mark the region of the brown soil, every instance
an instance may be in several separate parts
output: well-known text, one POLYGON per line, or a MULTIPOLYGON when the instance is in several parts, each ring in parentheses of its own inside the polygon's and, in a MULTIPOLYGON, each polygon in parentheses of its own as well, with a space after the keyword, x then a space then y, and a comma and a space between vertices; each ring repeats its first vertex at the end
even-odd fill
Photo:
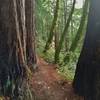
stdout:
POLYGON ((57 65, 51 64, 46 63, 42 58, 39 58, 38 61, 38 68, 36 72, 34 73, 33 78, 33 83, 32 83, 33 85, 35 94, 38 98, 38 100, 83 100, 82 97, 77 96, 73 91, 73 89, 71 85, 71 82, 66 80, 57 73, 56 68, 57 65))

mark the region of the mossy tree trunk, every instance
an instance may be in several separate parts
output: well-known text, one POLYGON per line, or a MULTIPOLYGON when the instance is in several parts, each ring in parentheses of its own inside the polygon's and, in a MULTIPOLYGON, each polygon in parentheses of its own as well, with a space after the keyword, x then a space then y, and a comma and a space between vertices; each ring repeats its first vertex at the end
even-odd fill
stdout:
POLYGON ((75 37, 73 41, 69 51, 75 52, 73 51, 75 51, 80 40, 83 35, 83 31, 86 21, 86 20, 88 13, 88 9, 89 5, 88 7, 89 3, 89 0, 85 0, 84 6, 83 7, 83 11, 82 18, 81 19, 79 28, 75 37))
MULTIPOLYGON (((0 70, 1 92, 3 96, 9 96, 11 100, 25 100, 25 92, 27 95, 27 90, 29 91, 29 85, 27 79, 30 79, 32 74, 32 69, 34 68, 34 64, 36 64, 36 60, 35 45, 35 18, 34 14, 35 8, 35 0, 1 0, 0 3, 0 70)), ((29 92, 30 97, 31 97, 31 94, 29 92)), ((30 99, 34 100, 35 99, 30 98, 30 99)))
POLYGON ((50 45, 52 42, 54 34, 54 31, 55 29, 58 16, 59 4, 59 0, 56 0, 56 5, 54 14, 54 18, 52 24, 49 35, 48 39, 45 46, 44 52, 46 52, 50 47, 50 45))
MULTIPOLYGON (((64 6, 64 25, 66 25, 67 21, 67 16, 68 18, 67 13, 68 15, 68 10, 67 5, 68 7, 68 1, 67 0, 63 0, 64 6)), ((65 41, 65 51, 67 52, 69 48, 69 38, 67 37, 69 37, 68 33, 65 37, 64 43, 65 41)))
POLYGON ((59 31, 58 33, 56 29, 55 32, 55 51, 58 47, 59 43, 59 31))
POLYGON ((100 7, 100 0, 91 0, 90 7, 89 16, 88 21, 87 30, 84 43, 82 51, 77 65, 75 76, 74 78, 73 85, 75 92, 79 94, 80 95, 85 97, 85 100, 100 100, 100 9, 99 11, 100 7))

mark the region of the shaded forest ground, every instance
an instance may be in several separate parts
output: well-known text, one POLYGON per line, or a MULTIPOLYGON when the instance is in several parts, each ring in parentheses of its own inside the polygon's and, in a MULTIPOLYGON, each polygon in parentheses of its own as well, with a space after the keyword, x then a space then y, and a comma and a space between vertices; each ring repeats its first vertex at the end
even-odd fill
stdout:
POLYGON ((38 100, 83 100, 82 97, 80 97, 74 94, 73 89, 71 83, 73 82, 69 81, 66 80, 58 74, 56 70, 56 65, 52 64, 49 64, 42 59, 43 58, 38 58, 38 68, 36 72, 34 73, 33 80, 33 85, 35 93, 35 94, 38 98, 38 100))

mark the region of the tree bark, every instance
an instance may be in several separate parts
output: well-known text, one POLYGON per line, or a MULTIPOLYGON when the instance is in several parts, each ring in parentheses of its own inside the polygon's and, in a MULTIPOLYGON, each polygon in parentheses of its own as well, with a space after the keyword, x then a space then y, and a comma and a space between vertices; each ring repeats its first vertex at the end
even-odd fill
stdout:
POLYGON ((46 44, 44 51, 45 53, 50 47, 50 45, 52 42, 54 34, 54 29, 55 29, 58 16, 59 4, 59 0, 56 0, 56 6, 54 14, 54 18, 52 24, 50 31, 50 33, 47 41, 46 44))
MULTIPOLYGON (((35 45, 35 19, 34 14, 35 9, 34 7, 35 3, 34 0, 26 1, 28 0, 1 0, 0 3, 0 74, 1 88, 2 88, 1 92, 3 96, 8 96, 12 99, 10 100, 19 100, 20 96, 25 94, 28 88, 29 88, 29 84, 27 80, 28 79, 30 80, 32 73, 31 68, 35 66, 29 66, 29 63, 30 61, 32 65, 36 64, 36 60, 35 45), (32 14, 29 16, 29 13, 32 14), (31 9, 27 8, 30 7, 31 9), (28 13, 25 11, 30 12, 28 13), (26 26, 30 25, 29 26, 29 27, 26 26), (28 19, 27 17, 28 15, 28 19)), ((20 100, 27 100, 23 97, 21 98, 24 98, 20 100)), ((29 100, 33 100, 31 97, 29 100)))
POLYGON ((58 47, 59 43, 59 31, 58 33, 56 29, 55 32, 55 51, 58 47))
POLYGON ((100 9, 99 11, 100 7, 100 0, 91 0, 90 7, 89 16, 88 21, 87 30, 84 43, 82 51, 78 62, 75 75, 73 83, 73 86, 76 93, 85 97, 85 100, 100 100, 100 66, 99 68, 100 64, 100 54, 99 56, 100 52, 100 9))
POLYGON ((86 22, 86 20, 88 13, 88 6, 89 8, 88 4, 89 6, 89 2, 90 1, 86 0, 85 1, 83 8, 83 11, 81 19, 79 28, 75 37, 73 41, 69 51, 75 52, 73 51, 75 51, 80 40, 83 34, 83 30, 86 22))

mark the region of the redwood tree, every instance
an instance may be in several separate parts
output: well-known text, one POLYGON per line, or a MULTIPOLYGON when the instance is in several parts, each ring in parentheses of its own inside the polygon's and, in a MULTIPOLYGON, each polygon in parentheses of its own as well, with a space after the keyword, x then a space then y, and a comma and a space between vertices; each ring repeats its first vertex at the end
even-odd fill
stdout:
POLYGON ((75 75, 73 85, 75 92, 85 97, 85 100, 100 100, 100 9, 99 11, 100 7, 100 0, 91 0, 90 4, 90 8, 88 22, 87 30, 84 43, 82 51, 78 62, 75 75))
POLYGON ((1 88, 1 92, 3 96, 8 96, 12 99, 11 100, 33 100, 32 97, 31 91, 29 85, 29 81, 26 80, 30 80, 32 73, 33 70, 35 66, 36 62, 35 43, 35 4, 35 0, 1 0, 0 3, 0 78, 1 88), (27 96, 26 94, 28 93, 29 95, 27 96))

